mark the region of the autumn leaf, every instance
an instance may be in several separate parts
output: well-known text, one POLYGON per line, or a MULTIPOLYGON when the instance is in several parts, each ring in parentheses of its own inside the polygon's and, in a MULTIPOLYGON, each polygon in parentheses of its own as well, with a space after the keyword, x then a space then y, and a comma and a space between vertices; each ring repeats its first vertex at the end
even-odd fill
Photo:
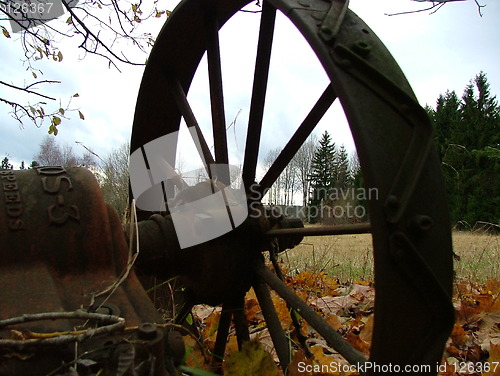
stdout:
POLYGON ((219 322, 221 313, 220 312, 215 312, 206 318, 205 323, 204 321, 205 327, 203 330, 203 337, 211 341, 215 341, 216 333, 218 329, 219 322))
POLYGON ((63 60, 63 56, 61 52, 62 51, 58 51, 57 57, 59 62, 61 62, 63 60))
POLYGON ((488 311, 491 312, 496 312, 500 311, 500 294, 497 294, 493 300, 492 304, 489 309, 488 311))
POLYGON ((7 38, 11 38, 10 34, 5 27, 2 27, 2 31, 3 35, 7 38))
POLYGON ((53 125, 56 126, 60 124, 61 122, 61 118, 60 118, 57 116, 53 116, 52 121, 53 125))
POLYGON ((75 97, 79 97, 79 95, 80 94, 76 93, 72 96, 75 97))
POLYGON ((486 290, 492 295, 495 296, 499 294, 500 294, 500 281, 491 279, 487 281, 486 280, 485 286, 486 290))
POLYGON ((354 333, 355 332, 350 331, 346 336, 346 340, 355 348, 361 352, 366 353, 364 354, 369 354, 370 348, 370 344, 367 342, 361 339, 359 335, 354 333))
POLYGON ((340 375, 340 372, 336 372, 338 368, 338 363, 333 356, 325 354, 323 348, 320 346, 314 346, 310 348, 310 349, 314 356, 312 363, 314 371, 315 367, 321 369, 321 365, 328 365, 329 370, 325 370, 326 372, 314 372, 313 375, 340 375))
MULTIPOLYGON (((259 305, 257 299, 253 297, 249 298, 247 297, 245 304, 246 311, 246 315, 248 322, 253 323, 257 323, 262 319, 256 316, 256 315, 261 312, 260 306, 259 305)), ((251 291, 255 297, 255 293, 253 293, 253 288, 251 291)))
POLYGON ((243 344, 241 351, 231 353, 228 357, 224 365, 224 376, 275 376, 280 374, 278 368, 270 354, 264 350, 263 346, 257 341, 250 341, 243 344))
POLYGON ((456 361, 456 359, 452 357, 448 359, 443 359, 441 363, 438 367, 439 371, 439 376, 446 376, 455 375, 455 367, 452 361, 456 361))
POLYGON ((299 362, 304 368, 307 366, 312 366, 312 363, 313 359, 311 358, 306 358, 303 350, 299 350, 294 353, 294 354, 291 362, 289 367, 288 368, 288 376, 303 376, 312 374, 310 372, 306 373, 302 372, 299 371, 299 362))
POLYGON ((489 371, 484 373, 485 376, 500 376, 500 343, 491 343, 490 348, 489 358, 487 363, 485 363, 490 365, 490 369, 489 371))
POLYGON ((50 134, 54 134, 52 135, 57 136, 58 132, 58 131, 57 127, 52 124, 49 126, 48 133, 50 134))
POLYGON ((338 331, 342 326, 342 324, 338 316, 334 314, 329 314, 329 315, 325 317, 325 321, 335 330, 338 331))
POLYGON ((80 111, 78 111, 80 119, 83 120, 85 120, 85 118, 82 112, 80 111))
POLYGON ((467 341, 467 333, 460 324, 461 323, 455 323, 454 326, 453 330, 450 336, 454 344, 460 346, 460 345, 464 345, 467 341))
POLYGON ((367 343, 371 344, 373 334, 374 324, 374 318, 372 314, 371 316, 369 316, 364 326, 363 326, 359 335, 360 339, 367 343))
POLYGON ((66 21, 67 24, 72 24, 72 18, 70 15, 66 21))
POLYGON ((280 297, 274 294, 272 296, 272 300, 273 304, 275 307, 277 315, 280 321, 285 329, 291 328, 292 324, 292 321, 290 311, 285 301, 280 297))
POLYGON ((349 316, 350 309, 359 302, 359 300, 349 295, 339 296, 334 297, 330 296, 324 296, 314 301, 311 301, 311 305, 315 307, 325 313, 332 313, 336 314, 340 316, 349 316))
POLYGON ((205 360, 205 358, 202 349, 200 348, 200 344, 196 342, 194 338, 190 336, 185 336, 184 340, 186 347, 186 353, 184 359, 187 366, 197 369, 209 369, 209 365, 205 360))
POLYGON ((64 116, 65 112, 66 111, 62 108, 59 108, 58 112, 63 116, 64 116))
POLYGON ((236 336, 230 336, 226 345, 226 354, 227 354, 239 351, 239 349, 238 340, 236 336))

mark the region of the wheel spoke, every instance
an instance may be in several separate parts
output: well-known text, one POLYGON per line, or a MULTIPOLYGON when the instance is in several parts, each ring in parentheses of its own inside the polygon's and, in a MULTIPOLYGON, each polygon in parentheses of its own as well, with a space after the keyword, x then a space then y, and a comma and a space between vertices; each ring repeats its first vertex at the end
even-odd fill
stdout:
MULTIPOLYGON (((215 160, 218 164, 228 165, 228 151, 226 129, 222 77, 219 37, 217 21, 214 13, 210 12, 206 17, 207 27, 207 53, 208 69, 210 92, 213 132, 215 160)), ((219 168, 218 171, 221 176, 218 176, 219 180, 229 186, 229 166, 226 168, 219 168)))
POLYGON ((239 350, 241 351, 243 343, 249 341, 250 337, 248 327, 248 323, 245 310, 245 297, 243 296, 239 300, 234 309, 233 314, 233 320, 235 327, 238 345, 239 350))
MULTIPOLYGON (((307 358, 309 358, 313 356, 308 346, 306 341, 307 337, 302 334, 302 328, 300 322, 298 313, 292 308, 287 303, 287 308, 289 309, 291 318, 295 329, 295 334, 304 353, 307 358)), ((279 264, 277 257, 279 250, 278 246, 271 248, 269 253, 270 259, 272 263, 274 271, 277 277, 282 281, 284 281, 284 276, 279 264)))
POLYGON ((358 234, 371 233, 371 223, 362 223, 360 224, 341 225, 333 226, 303 227, 299 228, 295 228, 275 229, 267 231, 265 236, 276 237, 303 236, 320 236, 337 235, 358 234))
MULTIPOLYGON (((205 165, 211 165, 215 163, 214 159, 194 114, 181 84, 177 78, 170 77, 169 81, 172 94, 181 113, 187 125, 201 159, 205 165)), ((210 177, 211 175, 210 169, 207 166, 207 171, 210 177)))
POLYGON ((276 9, 268 1, 264 1, 263 4, 257 53, 254 77, 248 127, 244 159, 242 177, 245 188, 249 188, 254 183, 256 171, 263 117, 269 70, 271 52, 276 14, 276 9))
POLYGON ((292 137, 271 166, 259 184, 259 190, 262 197, 265 193, 272 185, 290 162, 302 145, 306 140, 337 97, 331 85, 328 86, 292 137))
POLYGON ((289 342, 282 327, 271 299, 269 289, 267 285, 261 281, 257 281, 253 286, 255 292, 272 340, 282 368, 285 372, 290 362, 290 355, 289 342))
POLYGON ((214 352, 213 356, 215 365, 218 371, 220 370, 224 356, 230 327, 232 314, 233 314, 232 307, 228 306, 228 304, 224 304, 222 308, 221 317, 220 315, 216 339, 214 347, 214 352))
POLYGON ((337 351, 349 362, 353 365, 359 365, 363 364, 367 361, 363 355, 354 348, 303 301, 283 282, 277 277, 264 265, 259 263, 255 266, 255 270, 259 277, 263 280, 273 289, 313 327, 326 341, 329 345, 337 351))
POLYGON ((182 306, 178 314, 175 316, 174 321, 175 324, 183 324, 188 316, 188 315, 192 313, 192 309, 194 305, 190 302, 185 302, 182 306))

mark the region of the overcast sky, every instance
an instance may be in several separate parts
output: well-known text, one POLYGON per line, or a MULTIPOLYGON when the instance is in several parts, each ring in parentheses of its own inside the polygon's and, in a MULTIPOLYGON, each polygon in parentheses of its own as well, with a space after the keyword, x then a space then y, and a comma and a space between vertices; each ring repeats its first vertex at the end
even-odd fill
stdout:
MULTIPOLYGON (((406 75, 422 105, 433 105, 439 95, 448 89, 457 91, 460 96, 471 78, 482 70, 487 74, 493 95, 500 92, 500 50, 498 22, 500 15, 500 2, 496 0, 480 0, 485 6, 482 18, 473 0, 448 4, 431 16, 428 12, 390 17, 384 14, 410 10, 422 6, 407 0, 350 0, 350 7, 371 27, 392 53, 406 75)), ((121 66, 122 73, 109 68, 103 60, 90 56, 80 61, 81 52, 69 48, 63 51, 65 59, 60 63, 49 62, 43 64, 44 79, 62 80, 63 84, 48 89, 49 94, 66 99, 79 92, 80 97, 73 100, 72 107, 80 109, 85 116, 84 122, 75 114, 60 125, 57 140, 74 146, 76 153, 85 151, 75 141, 82 142, 102 156, 129 140, 133 118, 134 108, 143 68, 121 66)), ((288 21, 281 17, 278 21, 272 59, 269 95, 265 118, 265 130, 261 158, 273 147, 282 146, 324 89, 325 75, 308 47, 288 21)), ((227 124, 237 117, 236 125, 229 131, 229 139, 232 144, 231 156, 241 153, 244 145, 244 129, 248 114, 247 96, 251 86, 251 76, 254 63, 256 34, 258 16, 244 13, 237 21, 227 23, 221 34, 227 124)), ((39 128, 27 122, 22 130, 9 114, 10 108, 0 102, 0 157, 7 155, 17 167, 22 159, 29 163, 37 152, 40 143, 47 133, 48 123, 39 128)), ((0 49, 1 53, 0 80, 19 84, 29 77, 20 61, 21 53, 12 40, 0 36, 0 49)), ((318 129, 318 135, 325 129, 333 129, 335 143, 352 149, 353 145, 339 105, 335 105, 318 129), (330 128, 333 121, 336 128, 330 128)), ((206 78, 200 75, 196 79, 189 96, 200 123, 205 123, 209 116, 204 109, 206 94, 206 78)), ((13 98, 13 94, 0 85, 0 97, 13 98)), ((163 6, 172 10, 177 1, 169 1, 163 6)), ((152 28, 157 31, 161 25, 157 22, 152 28)), ((237 158, 230 162, 236 165, 240 162, 237 158)))

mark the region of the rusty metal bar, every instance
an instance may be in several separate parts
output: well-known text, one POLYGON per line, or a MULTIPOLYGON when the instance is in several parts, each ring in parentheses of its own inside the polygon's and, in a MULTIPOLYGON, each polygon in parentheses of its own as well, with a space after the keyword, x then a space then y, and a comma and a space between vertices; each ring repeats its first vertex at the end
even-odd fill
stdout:
POLYGON ((255 266, 255 270, 259 277, 261 278, 273 289, 311 325, 327 342, 330 346, 336 350, 350 363, 355 366, 362 365, 367 361, 363 355, 354 348, 325 321, 304 302, 282 281, 267 268, 262 262, 255 266))
POLYGON ((309 136, 326 112, 331 106, 337 97, 331 85, 329 84, 309 113, 276 159, 260 182, 259 185, 259 190, 263 196, 276 180, 309 136))
POLYGON ((241 351, 243 343, 250 340, 250 336, 249 332, 248 323, 245 310, 245 298, 246 297, 242 296, 237 303, 233 312, 233 320, 235 328, 238 345, 239 350, 241 351))
POLYGON ((216 339, 213 352, 214 361, 217 371, 220 371, 222 368, 222 362, 224 358, 225 351, 231 322, 232 313, 232 308, 227 305, 228 304, 223 304, 222 310, 218 326, 216 339))
MULTIPOLYGON (((287 303, 287 307, 289 310, 292 322, 295 329, 295 334, 304 353, 307 358, 311 358, 313 355, 308 346, 307 342, 307 338, 302 332, 302 327, 299 318, 299 316, 295 310, 287 303)), ((282 281, 284 281, 284 276, 279 264, 277 257, 276 247, 274 247, 270 250, 269 254, 273 267, 273 269, 277 277, 282 281)))
MULTIPOLYGON (((218 164, 229 164, 226 128, 223 89, 221 61, 219 39, 218 26, 215 14, 209 9, 206 17, 207 41, 207 52, 208 70, 210 93, 212 119, 215 160, 218 164)), ((230 182, 229 168, 227 165, 224 169, 218 168, 218 179, 228 186, 230 182)))
MULTIPOLYGON (((171 92, 182 115, 188 127, 194 129, 197 139, 195 139, 193 134, 190 132, 192 136, 199 154, 204 164, 214 164, 215 162, 200 127, 190 106, 183 88, 179 80, 173 77, 169 77, 171 92)), ((207 171, 210 177, 210 169, 207 167, 207 171)))
POLYGON ((329 43, 333 43, 339 31, 348 9, 349 4, 349 0, 333 0, 329 10, 318 32, 319 36, 326 42, 329 43))
POLYGON ((276 9, 268 1, 264 1, 263 3, 258 45, 257 50, 256 62, 253 85, 249 119, 244 159, 242 175, 244 185, 247 189, 254 183, 256 171, 263 118, 265 99, 267 88, 271 53, 276 15, 276 9))
POLYGON ((316 236, 339 235, 358 234, 371 233, 371 224, 367 223, 360 224, 345 225, 331 226, 327 226, 309 227, 299 228, 277 229, 270 230, 266 232, 266 236, 278 237, 283 236, 283 237, 294 236, 316 236))
POLYGON ((270 296, 270 292, 268 286, 262 281, 258 281, 252 285, 255 292, 272 340, 282 368, 285 372, 290 363, 291 359, 288 339, 286 337, 280 321, 278 317, 270 296))

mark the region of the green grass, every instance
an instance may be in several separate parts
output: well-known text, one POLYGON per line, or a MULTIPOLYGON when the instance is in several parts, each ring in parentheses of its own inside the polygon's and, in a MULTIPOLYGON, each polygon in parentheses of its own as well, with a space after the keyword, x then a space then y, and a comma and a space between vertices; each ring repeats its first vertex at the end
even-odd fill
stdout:
POLYGON ((370 234, 363 234, 361 235, 327 236, 319 237, 307 237, 296 247, 292 250, 287 251, 282 257, 285 262, 285 267, 293 273, 306 271, 317 272, 325 272, 332 278, 340 281, 373 280, 373 253, 370 234))
MULTIPOLYGON (((295 248, 286 252, 282 256, 286 268, 293 273, 305 271, 318 272, 325 272, 332 278, 340 281, 373 280, 373 256, 371 234, 363 234, 361 235, 327 236, 321 237, 307 237, 295 248)), ((454 251, 461 259, 455 260, 454 267, 457 279, 464 279, 470 281, 484 282, 490 279, 500 280, 500 235, 469 231, 465 232, 453 232, 453 239, 454 251)))
POLYGON ((454 251, 461 259, 455 262, 455 270, 457 278, 473 281, 483 282, 490 279, 500 280, 500 235, 493 235, 484 233, 463 231, 465 232, 453 232, 454 251))

